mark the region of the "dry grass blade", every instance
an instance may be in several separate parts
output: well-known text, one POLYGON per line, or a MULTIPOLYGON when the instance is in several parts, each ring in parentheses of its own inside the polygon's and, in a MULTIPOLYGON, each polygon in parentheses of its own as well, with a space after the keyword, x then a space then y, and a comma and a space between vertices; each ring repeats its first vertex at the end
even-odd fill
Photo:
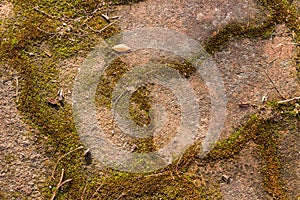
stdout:
POLYGON ((278 105, 279 104, 287 103, 293 101, 300 100, 300 97, 295 97, 293 98, 280 101, 278 101, 278 105))
POLYGON ((83 191, 81 195, 81 200, 84 200, 84 197, 88 183, 87 181, 86 181, 83 191))
POLYGON ((267 70, 264 70, 265 73, 271 83, 274 87, 275 89, 282 99, 286 99, 279 90, 276 86, 274 82, 269 75, 267 70))
POLYGON ((54 174, 59 162, 68 155, 76 151, 84 148, 85 147, 81 146, 75 149, 70 151, 59 158, 56 163, 52 172, 51 178, 52 177, 54 180, 54 174))
POLYGON ((51 198, 51 200, 54 200, 60 188, 61 187, 65 184, 71 181, 72 181, 72 179, 68 179, 64 181, 63 180, 64 174, 64 170, 63 168, 61 174, 60 179, 54 192, 51 198))
POLYGON ((44 11, 40 10, 38 6, 37 6, 33 8, 34 10, 52 19, 53 19, 58 17, 55 17, 49 14, 44 11))
POLYGON ((105 26, 101 29, 100 30, 96 30, 89 26, 88 27, 89 29, 97 33, 102 33, 103 31, 111 26, 117 22, 117 20, 113 22, 112 22, 105 26))
POLYGON ((100 189, 103 185, 103 183, 101 184, 100 185, 93 194, 90 199, 91 200, 92 200, 100 189))

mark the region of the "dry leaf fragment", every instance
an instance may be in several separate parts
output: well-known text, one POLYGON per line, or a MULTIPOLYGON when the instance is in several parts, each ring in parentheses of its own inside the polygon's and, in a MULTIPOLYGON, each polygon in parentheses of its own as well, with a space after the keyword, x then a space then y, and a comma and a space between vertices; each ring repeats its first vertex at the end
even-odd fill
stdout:
POLYGON ((49 57, 52 57, 52 53, 49 51, 45 49, 45 50, 42 51, 49 57))
POLYGON ((128 51, 132 49, 131 48, 124 44, 117 44, 119 45, 115 45, 115 46, 111 48, 114 50, 120 53, 123 53, 128 51))
POLYGON ((56 106, 58 105, 58 103, 56 99, 49 97, 46 99, 46 101, 49 105, 56 106))
POLYGON ((64 98, 63 90, 61 89, 60 89, 57 94, 57 99, 59 102, 63 102, 64 98))
POLYGON ((63 90, 61 89, 60 88, 55 98, 49 97, 47 97, 46 101, 48 105, 52 106, 57 107, 60 105, 64 106, 63 105, 64 97, 63 90))
POLYGON ((246 102, 241 102, 239 105, 240 108, 248 108, 252 105, 250 103, 246 102))

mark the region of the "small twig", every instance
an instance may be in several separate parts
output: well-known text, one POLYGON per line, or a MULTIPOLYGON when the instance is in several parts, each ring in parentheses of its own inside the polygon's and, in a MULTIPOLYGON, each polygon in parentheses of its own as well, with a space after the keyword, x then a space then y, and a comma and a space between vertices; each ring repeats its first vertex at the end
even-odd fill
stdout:
POLYGON ((33 9, 46 16, 52 19, 56 18, 58 17, 55 17, 41 10, 40 10, 38 6, 34 7, 33 9))
POLYGON ((103 7, 102 9, 97 8, 91 13, 89 14, 85 14, 88 16, 84 16, 87 18, 82 22, 81 27, 83 25, 94 16, 94 14, 98 12, 99 11, 103 10, 103 7))
POLYGON ((114 19, 118 19, 122 17, 120 16, 111 16, 111 17, 105 14, 101 14, 102 17, 108 22, 109 22, 114 19))
POLYGON ((98 9, 100 8, 96 8, 91 14, 88 15, 92 16, 99 11, 100 11, 104 8, 98 9))
POLYGON ((42 32, 47 34, 52 35, 49 39, 50 40, 56 36, 58 35, 58 31, 59 31, 63 28, 59 28, 56 33, 52 32, 49 32, 42 29, 38 27, 37 28, 38 30, 42 32))
POLYGON ((52 57, 52 53, 49 51, 45 49, 43 51, 48 57, 52 57))
POLYGON ((112 16, 108 18, 112 20, 113 19, 118 19, 122 17, 120 16, 112 16))
POLYGON ((286 99, 281 93, 278 89, 273 81, 269 75, 267 70, 264 70, 265 73, 271 83, 274 87, 277 92, 281 97, 282 99, 286 99))
POLYGON ((122 192, 121 195, 116 199, 118 200, 122 197, 126 195, 126 193, 122 192))
POLYGON ((57 33, 52 33, 44 30, 38 27, 37 28, 38 30, 44 33, 51 35, 55 35, 57 33))
POLYGON ((180 177, 178 170, 179 166, 180 163, 182 158, 183 158, 183 154, 182 153, 180 157, 176 163, 176 168, 175 168, 177 176, 180 177))
POLYGON ((84 148, 85 147, 81 146, 75 149, 70 151, 59 158, 56 163, 52 172, 52 178, 54 178, 54 174, 59 162, 68 155, 76 151, 84 148))
POLYGON ((152 174, 144 176, 147 178, 150 177, 157 177, 165 174, 167 172, 162 172, 160 173, 152 174))
MULTIPOLYGON (((175 180, 175 176, 174 178, 172 171, 170 171, 170 174, 173 180, 175 180)), ((177 173, 178 173, 178 172, 177 171, 177 173)))
POLYGON ((19 94, 19 83, 18 78, 20 77, 15 77, 16 85, 16 102, 18 102, 19 98, 18 92, 19 94))
POLYGON ((96 194, 103 185, 103 183, 101 184, 100 185, 93 194, 90 199, 91 200, 93 199, 96 194))
POLYGON ((63 168, 61 174, 60 179, 54 192, 52 196, 51 200, 54 200, 56 195, 57 195, 58 192, 61 187, 65 184, 71 181, 72 181, 72 179, 68 179, 64 181, 63 180, 64 174, 64 170, 63 168))
POLYGON ((110 22, 110 18, 106 15, 105 14, 101 14, 102 17, 108 22, 110 22))
POLYGON ((183 155, 182 153, 176 164, 176 168, 180 167, 179 166, 179 162, 180 163, 183 156, 183 155))
POLYGON ((88 181, 86 181, 83 191, 81 196, 81 200, 84 200, 84 196, 88 183, 88 181))
POLYGON ((278 104, 281 104, 286 103, 292 101, 300 100, 300 95, 299 97, 295 97, 290 99, 287 99, 282 101, 278 101, 278 104))
POLYGON ((72 21, 77 22, 79 21, 83 18, 85 18, 85 16, 81 16, 77 18, 72 21))
POLYGON ((283 44, 285 43, 280 43, 274 47, 276 48, 280 46, 294 45, 298 45, 298 43, 296 43, 290 42, 292 43, 287 43, 283 44))
POLYGON ((97 33, 101 33, 106 29, 117 22, 117 20, 116 20, 112 22, 107 25, 101 29, 100 30, 96 30, 87 25, 89 29, 97 33))

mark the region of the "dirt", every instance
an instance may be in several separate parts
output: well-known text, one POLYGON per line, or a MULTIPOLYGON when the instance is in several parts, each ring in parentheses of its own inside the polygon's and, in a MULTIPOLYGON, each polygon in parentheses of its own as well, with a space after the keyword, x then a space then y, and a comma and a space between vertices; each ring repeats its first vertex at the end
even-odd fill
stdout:
MULTIPOLYGON (((225 84, 228 100, 226 121, 220 139, 228 138, 244 120, 252 114, 257 112, 266 101, 291 98, 300 94, 296 73, 295 63, 293 59, 296 55, 296 45, 293 41, 293 34, 283 25, 278 25, 271 38, 267 40, 253 39, 232 39, 225 48, 213 55, 225 84), (246 103, 245 107, 241 106, 246 103)), ((122 30, 130 30, 145 27, 165 27, 185 34, 203 44, 210 37, 216 34, 223 27, 231 22, 247 23, 263 21, 267 16, 267 12, 253 1, 174 1, 149 1, 119 8, 118 14, 121 16, 120 23, 122 30)), ((259 199, 272 198, 263 192, 260 159, 253 144, 248 144, 236 159, 213 163, 211 167, 207 166, 198 168, 200 174, 204 174, 212 182, 219 182, 224 199, 259 199), (225 183, 221 181, 222 174, 231 177, 229 182, 225 183)), ((132 64, 141 63, 141 56, 131 56, 130 59, 125 59, 125 63, 132 64)), ((289 185, 293 188, 289 190, 295 192, 295 188, 299 188, 299 176, 296 176, 289 185)), ((194 88, 200 100, 204 98, 201 83, 194 88)), ((169 120, 169 127, 176 127, 176 120, 169 120)), ((199 81, 199 77, 192 76, 189 80, 190 82, 199 81)), ((290 195, 292 199, 297 198, 297 191, 290 195)), ((172 102, 166 96, 160 103, 164 101, 172 102)), ((163 132, 172 137, 168 131, 163 132)), ((292 162, 298 162, 296 157, 292 162)), ((294 164, 293 170, 298 166, 294 164)), ((204 116, 201 120, 207 120, 204 116)), ((148 53, 143 55, 147 57, 148 53)))
POLYGON ((236 158, 231 160, 221 161, 211 163, 207 166, 198 166, 199 173, 203 174, 204 177, 211 182, 219 184, 224 199, 264 199, 266 195, 262 187, 261 183, 263 179, 261 172, 260 159, 257 151, 256 150, 256 146, 252 141, 244 147, 244 148, 236 158))
MULTIPOLYGON (((20 77, 17 72, 10 69, 6 66, 1 66, 0 69, 0 126, 0 177, 0 199, 42 199, 42 197, 38 187, 45 179, 47 168, 44 168, 44 164, 49 159, 44 156, 42 147, 36 143, 37 139, 36 130, 32 129, 22 121, 22 117, 17 108, 16 102, 18 101, 19 90, 18 80, 20 77)), ((13 6, 10 2, 2 1, 0 4, 0 11, 1 27, 0 32, 4 31, 7 25, 6 21, 13 16, 12 10, 13 6)))
MULTIPOLYGON (((279 24, 270 39, 233 39, 223 48, 212 56, 219 69, 225 85, 228 103, 227 108, 227 118, 220 139, 228 138, 248 117, 255 113, 270 100, 280 100, 300 96, 299 88, 294 59, 296 55, 297 46, 293 41, 293 33, 284 25, 279 24)), ((15 199, 42 199, 38 186, 42 183, 51 170, 45 165, 48 161, 41 146, 36 143, 36 131, 27 126, 22 120, 22 115, 18 112, 16 103, 18 96, 17 91, 18 87, 17 82, 19 75, 5 66, 1 66, 0 73, 0 128, 1 132, 0 139, 0 198, 15 199)), ((227 1, 223 0, 213 1, 149 0, 139 3, 111 8, 114 12, 110 15, 120 15, 119 24, 122 30, 130 30, 143 27, 165 27, 185 34, 203 44, 229 23, 234 22, 246 23, 254 21, 258 23, 267 18, 268 12, 262 7, 253 1, 227 1)), ((272 199, 264 190, 262 185, 261 162, 255 143, 249 142, 244 148, 239 155, 232 159, 212 162, 205 166, 195 162, 190 168, 188 172, 197 174, 205 178, 207 185, 218 185, 225 200, 244 199, 272 199)), ((287 192, 290 199, 300 199, 300 185, 299 130, 299 122, 295 122, 289 129, 282 132, 280 151, 283 165, 283 176, 286 183, 287 192)), ((168 90, 151 87, 151 95, 153 102, 166 105, 170 119, 162 134, 155 135, 154 141, 157 149, 169 141, 179 122, 177 118, 180 114, 174 97, 168 90)), ((60 78, 61 86, 64 90, 67 102, 71 103, 71 98, 75 75, 84 58, 80 56, 63 61, 60 78)), ((124 138, 120 130, 114 129, 112 115, 108 109, 104 108, 99 110, 99 122, 109 134, 114 131, 114 142, 119 141, 119 145, 130 150, 132 146, 128 145, 129 141, 122 141, 124 138)), ((149 62, 149 52, 140 52, 139 54, 121 58, 128 66, 149 62)), ((205 84, 201 78, 194 75, 187 80, 192 84, 199 99, 205 99, 205 84)), ((8 18, 13 16, 11 3, 2 0, 0 4, 0 18, 4 21, 8 18)), ((204 123, 202 128, 206 130, 208 117, 204 116, 200 122, 204 123)), ((1 31, 5 30, 5 23, 1 23, 1 31)), ((203 106, 203 113, 207 113, 207 108, 203 106)), ((300 1, 293 1, 296 6, 300 1)))
POLYGON ((282 131, 281 133, 282 137, 281 141, 280 150, 282 154, 283 171, 282 173, 286 181, 286 186, 287 192, 289 196, 292 199, 299 199, 300 189, 299 191, 300 185, 300 164, 299 160, 300 158, 299 151, 300 153, 300 148, 298 143, 299 139, 299 121, 295 121, 295 122, 289 124, 287 129, 282 131))
POLYGON ((43 166, 49 159, 43 155, 43 150, 41 146, 37 144, 37 132, 26 125, 22 120, 22 116, 18 111, 15 101, 17 100, 17 93, 16 84, 19 77, 17 73, 8 69, 7 67, 2 66, 0 70, 1 77, 0 80, 0 118, 1 116, 0 127, 1 132, 0 139, 0 192, 6 194, 1 199, 42 199, 38 186, 45 181, 46 173, 50 170, 43 166))

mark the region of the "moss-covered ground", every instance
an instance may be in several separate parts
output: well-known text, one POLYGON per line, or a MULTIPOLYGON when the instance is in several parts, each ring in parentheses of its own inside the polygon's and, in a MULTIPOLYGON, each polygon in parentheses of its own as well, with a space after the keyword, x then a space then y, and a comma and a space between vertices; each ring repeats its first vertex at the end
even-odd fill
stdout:
MULTIPOLYGON (((221 194, 217 188, 209 188, 202 184, 195 184, 195 180, 201 179, 196 175, 191 175, 186 173, 189 164, 198 159, 195 147, 191 147, 178 162, 154 174, 131 174, 105 169, 100 173, 88 174, 84 168, 83 149, 75 151, 60 159, 64 155, 82 145, 76 132, 72 117, 72 107, 68 104, 53 106, 47 104, 47 97, 55 97, 60 85, 57 82, 60 62, 77 54, 84 56, 102 39, 116 34, 119 30, 116 26, 111 26, 100 33, 96 31, 106 26, 108 22, 97 11, 106 8, 108 4, 99 6, 97 0, 64 0, 60 1, 50 0, 13 0, 15 17, 10 19, 8 28, 3 32, 0 55, 1 65, 5 64, 16 70, 21 75, 20 82, 20 92, 18 103, 18 108, 22 113, 26 122, 38 129, 40 133, 48 138, 47 142, 41 141, 46 146, 52 146, 51 150, 46 150, 56 167, 54 173, 54 177, 49 177, 46 184, 39 188, 46 199, 50 199, 55 190, 62 169, 65 169, 65 179, 72 179, 72 181, 64 185, 57 194, 56 199, 184 199, 221 199, 221 194), (46 50, 40 47, 46 43, 50 47, 46 50)), ((285 124, 291 121, 300 119, 299 114, 293 112, 295 104, 279 105, 275 102, 271 103, 272 114, 266 117, 258 114, 249 119, 239 130, 228 139, 218 142, 214 149, 204 158, 200 160, 203 164, 233 157, 241 151, 246 143, 252 140, 258 145, 262 161, 262 171, 264 178, 264 189, 275 199, 287 199, 284 187, 284 182, 280 172, 281 164, 278 149, 279 137, 276 132, 285 128, 285 124)), ((285 0, 261 0, 257 2, 269 9, 270 17, 262 24, 231 24, 226 26, 207 42, 205 47, 208 52, 213 54, 222 48, 230 39, 247 37, 258 38, 268 38, 277 24, 284 24, 295 33, 294 40, 299 44, 300 34, 299 16, 294 8, 285 0)), ((121 61, 117 61, 110 66, 111 73, 118 74, 102 80, 99 85, 99 92, 103 93, 103 98, 98 103, 109 106, 109 98, 114 84, 118 77, 128 69, 121 61)), ((147 100, 147 89, 143 88, 136 92, 132 99, 136 106, 130 111, 137 123, 149 123, 148 113, 150 104, 147 100)), ((191 74, 194 70, 185 63, 172 65, 184 74, 191 74)), ((127 1, 113 1, 113 4, 133 3, 138 1, 127 1)), ((146 141, 140 144, 141 151, 143 151, 146 141)), ((298 70, 300 68, 298 56, 298 70)), ((6 195, 0 193, 0 197, 6 195)), ((149 150, 149 146, 144 149, 149 150)))

